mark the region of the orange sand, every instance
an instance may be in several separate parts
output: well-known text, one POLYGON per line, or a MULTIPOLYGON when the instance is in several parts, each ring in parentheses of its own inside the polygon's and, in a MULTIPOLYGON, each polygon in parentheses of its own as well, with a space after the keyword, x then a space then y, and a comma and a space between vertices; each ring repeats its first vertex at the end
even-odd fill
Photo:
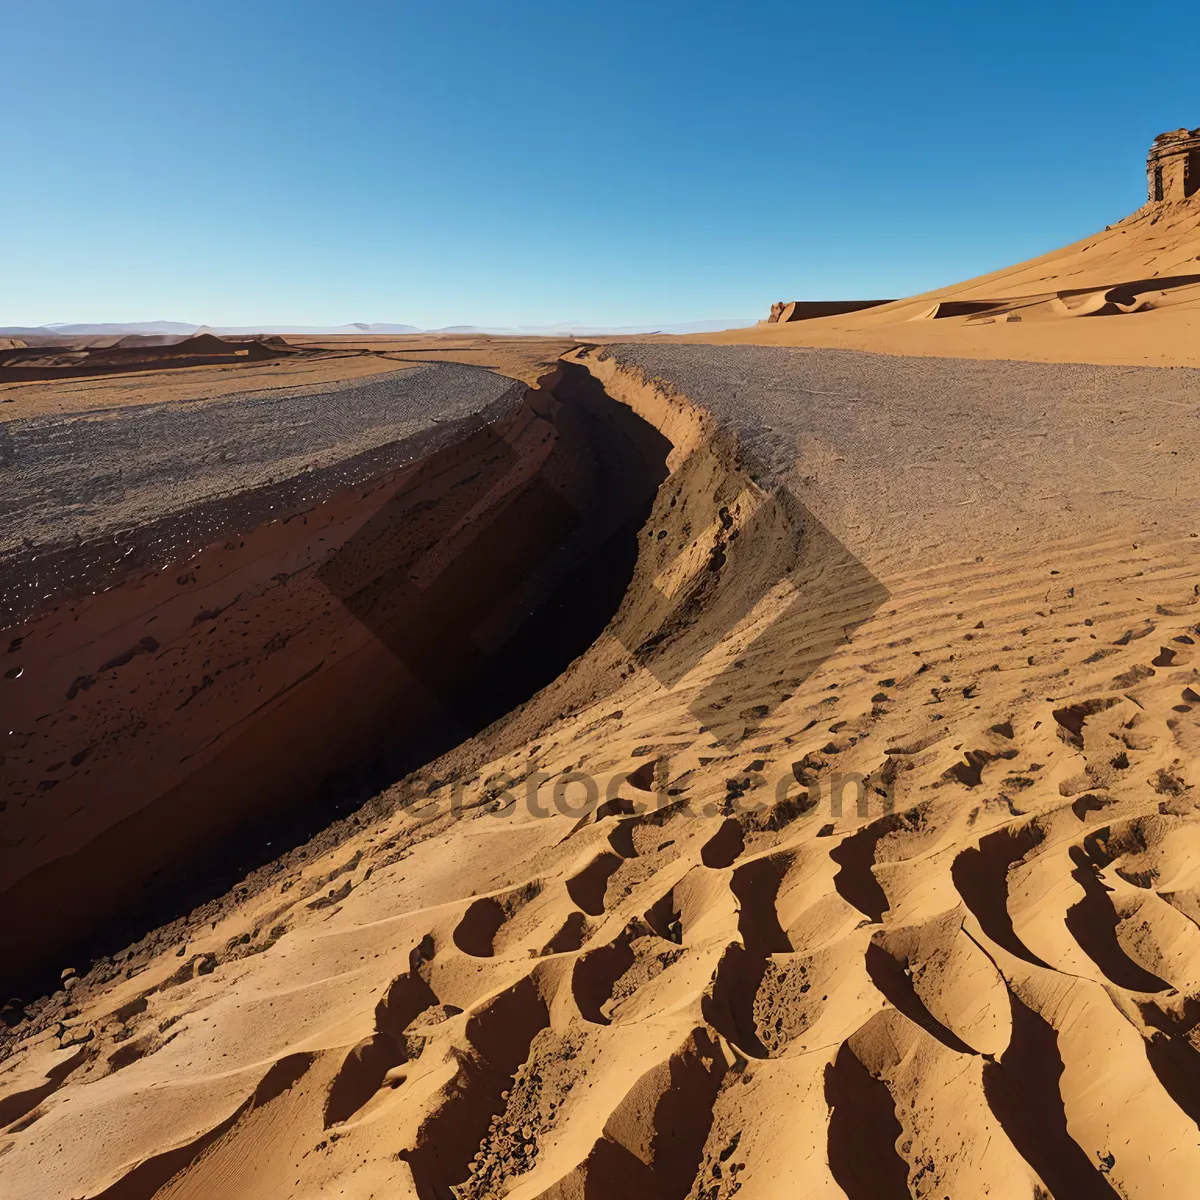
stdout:
MULTIPOLYGON (((27 1022, 0 1065, 0 1193, 13 1200, 53 1197, 590 1197, 789 1198, 1191 1196, 1200 1164, 1200 834, 1195 785, 1200 736, 1196 531, 1170 523, 1136 530, 1100 501, 1036 546, 997 532, 982 504, 961 507, 957 539, 918 557, 901 487, 891 518, 870 532, 889 599, 849 628, 843 622, 846 581, 833 561, 798 595, 773 569, 796 552, 796 531, 703 410, 592 353, 572 354, 675 445, 626 601, 608 632, 551 687, 396 790, 393 807, 191 924, 170 944, 151 941, 60 995, 61 1024, 27 1022), (627 651, 657 632, 660 600, 692 585, 718 541, 729 552, 724 587, 696 605, 694 629, 725 628, 724 604, 747 615, 669 687, 672 648, 653 675, 627 651), (729 714, 774 705, 743 745, 720 739, 689 710, 708 683, 730 673, 729 714), (611 800, 581 819, 554 811, 555 780, 585 772, 611 800), (868 783, 862 803, 832 804, 832 777, 856 773, 868 783)), ((1146 212, 1065 250, 980 280, 864 312, 691 340, 844 347, 925 355, 1200 366, 1200 281, 1106 293, 1141 280, 1187 275, 1200 250, 1200 207, 1178 206, 1156 221, 1146 212), (1005 301, 1002 315, 935 317, 947 300, 1005 301)), ((521 375, 530 347, 483 341, 447 348, 521 375)), ((1185 488, 1197 477, 1194 438, 1178 460, 1185 488)), ((1056 473, 1052 446, 1039 465, 1049 495, 1056 473)), ((74 384, 83 395, 119 386, 106 380, 74 384)), ((1010 489, 997 500, 1018 510, 1029 498, 1010 489)))

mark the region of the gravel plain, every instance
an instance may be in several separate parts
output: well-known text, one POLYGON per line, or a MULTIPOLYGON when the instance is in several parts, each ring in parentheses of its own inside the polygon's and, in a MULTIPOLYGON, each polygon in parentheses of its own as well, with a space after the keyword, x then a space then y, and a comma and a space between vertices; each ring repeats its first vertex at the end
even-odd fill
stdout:
POLYGON ((937 559, 967 541, 979 549, 1017 539, 1042 539, 1088 527, 1190 533, 1200 527, 1200 370, 1184 367, 1150 368, 895 356, 845 350, 730 345, 610 344, 601 353, 709 409, 724 426, 735 432, 757 479, 767 487, 787 486, 869 565, 937 559))
POLYGON ((410 461, 519 406, 526 386, 484 369, 456 364, 424 364, 404 370, 307 389, 222 397, 218 400, 150 404, 61 416, 37 416, 0 425, 0 627, 15 624, 43 599, 76 595, 110 585, 128 569, 167 562, 215 539, 253 528, 275 512, 310 503, 410 461))

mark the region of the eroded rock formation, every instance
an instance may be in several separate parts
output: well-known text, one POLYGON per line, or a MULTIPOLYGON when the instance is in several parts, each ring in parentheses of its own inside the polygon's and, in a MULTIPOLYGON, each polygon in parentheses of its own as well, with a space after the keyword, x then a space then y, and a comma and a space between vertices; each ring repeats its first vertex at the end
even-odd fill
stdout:
POLYGON ((1192 130, 1183 128, 1158 135, 1151 146, 1147 160, 1148 199, 1150 203, 1175 202, 1190 198, 1200 189, 1200 128, 1192 130))

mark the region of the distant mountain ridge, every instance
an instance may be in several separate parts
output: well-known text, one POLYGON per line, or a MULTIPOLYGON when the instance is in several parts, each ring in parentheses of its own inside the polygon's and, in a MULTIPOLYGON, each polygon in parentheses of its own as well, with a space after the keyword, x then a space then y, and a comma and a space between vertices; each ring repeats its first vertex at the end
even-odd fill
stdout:
POLYGON ((267 325, 237 326, 208 326, 169 321, 114 323, 55 323, 34 327, 0 327, 0 337, 59 337, 144 335, 188 337, 198 334, 231 335, 267 334, 301 336, 391 336, 414 334, 541 336, 552 335, 628 335, 658 332, 672 334, 713 332, 750 326, 756 320, 739 318, 659 325, 644 325, 606 328, 582 322, 520 327, 460 325, 428 329, 406 324, 356 322, 333 326, 267 325))
POLYGON ((0 327, 0 336, 122 336, 134 334, 147 335, 174 335, 189 337, 198 334, 229 335, 273 334, 316 335, 395 335, 423 332, 418 327, 404 324, 374 323, 350 323, 338 326, 320 326, 270 325, 237 327, 198 325, 169 321, 120 323, 53 323, 38 327, 0 327))

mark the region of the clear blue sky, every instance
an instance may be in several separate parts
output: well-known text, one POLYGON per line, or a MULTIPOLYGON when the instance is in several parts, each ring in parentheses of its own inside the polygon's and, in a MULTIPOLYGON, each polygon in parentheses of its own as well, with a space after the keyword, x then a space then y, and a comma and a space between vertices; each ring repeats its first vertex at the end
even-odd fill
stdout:
POLYGON ((997 4, 676 0, 387 2, 107 0, 1 0, 0 324, 168 319, 213 323, 545 323, 568 320, 610 325, 763 315, 772 299, 907 295, 1041 253, 1118 219, 1144 201, 1144 153, 1156 132, 1200 122, 1200 4, 1006 0, 997 4))

